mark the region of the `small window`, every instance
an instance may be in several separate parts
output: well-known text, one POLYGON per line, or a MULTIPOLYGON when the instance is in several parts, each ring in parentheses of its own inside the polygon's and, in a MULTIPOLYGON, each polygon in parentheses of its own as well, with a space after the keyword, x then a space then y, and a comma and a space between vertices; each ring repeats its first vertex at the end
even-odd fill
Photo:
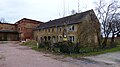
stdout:
POLYGON ((59 41, 62 42, 62 36, 59 36, 59 41))
POLYGON ((52 28, 52 32, 54 32, 54 28, 52 28))
POLYGON ((60 33, 61 31, 61 26, 60 28, 60 33))
POLYGON ((72 26, 72 30, 74 31, 74 26, 72 26))
POLYGON ((48 32, 50 32, 50 29, 48 29, 48 32))
POLYGON ((74 31, 74 26, 73 25, 69 27, 70 32, 71 31, 74 31))
POLYGON ((52 39, 50 38, 52 37, 48 36, 48 40, 52 39))
POLYGON ((45 32, 47 32, 47 29, 45 29, 45 32))
POLYGON ((0 28, 1 29, 3 29, 3 27, 0 28))
POLYGON ((69 40, 70 42, 74 42, 74 38, 75 40, 74 36, 69 36, 69 40))

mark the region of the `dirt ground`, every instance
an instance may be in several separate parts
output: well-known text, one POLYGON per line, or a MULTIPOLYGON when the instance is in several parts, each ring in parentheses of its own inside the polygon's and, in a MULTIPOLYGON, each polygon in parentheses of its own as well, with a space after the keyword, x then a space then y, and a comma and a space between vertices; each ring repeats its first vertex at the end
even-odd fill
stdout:
POLYGON ((12 43, 14 42, 10 42, 8 43, 0 44, 0 67, 120 67, 115 65, 116 64, 108 64, 100 62, 93 62, 95 61, 82 60, 84 59, 80 60, 74 59, 69 57, 63 58, 58 57, 50 54, 46 54, 41 52, 37 52, 33 50, 32 50, 25 46, 21 46, 18 44, 12 43))
POLYGON ((109 53, 108 53, 95 56, 88 57, 84 57, 87 59, 96 61, 101 62, 107 63, 108 64, 112 64, 116 66, 114 67, 120 67, 120 51, 117 52, 109 53))

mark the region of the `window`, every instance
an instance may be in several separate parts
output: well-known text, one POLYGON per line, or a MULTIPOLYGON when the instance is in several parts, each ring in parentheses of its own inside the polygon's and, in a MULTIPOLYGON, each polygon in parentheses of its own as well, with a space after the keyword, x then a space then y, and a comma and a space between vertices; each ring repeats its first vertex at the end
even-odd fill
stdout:
POLYGON ((61 26, 60 28, 60 33, 61 31, 61 26))
POLYGON ((48 36, 48 40, 52 39, 50 38, 52 37, 48 36))
POLYGON ((62 42, 62 36, 59 36, 59 41, 62 42))
POLYGON ((44 29, 45 32, 47 32, 47 29, 44 29))
POLYGON ((15 29, 13 28, 12 26, 11 30, 15 29))
POLYGON ((3 29, 3 27, 0 28, 1 29, 3 29))
POLYGON ((37 31, 40 32, 40 29, 37 31))
POLYGON ((75 39, 74 36, 69 36, 69 40, 70 42, 74 42, 75 39))
POLYGON ((54 32, 54 28, 52 28, 52 32, 54 32))
POLYGON ((18 28, 19 30, 21 29, 19 28, 18 28))
POLYGON ((74 26, 72 26, 72 30, 74 30, 74 26))
POLYGON ((72 31, 74 31, 74 26, 72 26, 74 25, 70 26, 69 30, 72 31))
POLYGON ((50 32, 50 29, 48 29, 48 32, 50 32))

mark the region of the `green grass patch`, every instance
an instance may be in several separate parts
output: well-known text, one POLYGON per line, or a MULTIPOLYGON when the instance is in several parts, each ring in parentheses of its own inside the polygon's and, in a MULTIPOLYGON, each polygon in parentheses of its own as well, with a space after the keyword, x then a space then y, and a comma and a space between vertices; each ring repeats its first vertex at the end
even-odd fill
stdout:
POLYGON ((29 46, 30 47, 38 45, 37 44, 37 42, 33 40, 28 41, 24 42, 20 45, 25 46, 29 46))
POLYGON ((97 55, 111 52, 115 52, 120 51, 120 45, 116 46, 118 47, 107 49, 99 49, 98 51, 85 53, 79 54, 72 54, 60 53, 50 52, 50 51, 43 48, 38 48, 35 46, 32 47, 32 49, 40 52, 48 53, 56 55, 64 55, 65 57, 70 56, 68 57, 79 58, 87 56, 93 56, 97 55))
POLYGON ((41 52, 50 54, 59 55, 63 55, 67 57, 67 56, 75 58, 79 58, 87 56, 92 56, 102 54, 111 52, 115 52, 120 51, 120 45, 117 45, 117 47, 106 49, 94 49, 94 50, 90 48, 81 48, 79 49, 83 52, 77 53, 70 53, 70 54, 59 52, 57 50, 57 52, 44 48, 40 47, 38 48, 36 44, 38 43, 35 41, 28 41, 30 42, 26 42, 21 45, 32 47, 31 48, 31 49, 41 52))
POLYGON ((74 58, 78 58, 88 56, 95 56, 96 55, 108 53, 120 51, 120 45, 116 46, 118 47, 107 49, 99 49, 99 51, 91 52, 79 54, 72 54, 68 55, 74 58))

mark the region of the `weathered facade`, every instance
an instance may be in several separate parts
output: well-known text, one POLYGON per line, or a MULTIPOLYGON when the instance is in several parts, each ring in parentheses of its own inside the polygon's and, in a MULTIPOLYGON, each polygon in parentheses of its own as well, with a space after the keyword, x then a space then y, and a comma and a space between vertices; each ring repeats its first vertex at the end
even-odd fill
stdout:
POLYGON ((20 20, 14 24, 6 23, 0 23, 0 41, 24 41, 28 39, 33 39, 33 32, 36 27, 40 24, 42 23, 42 22, 30 19, 24 18, 20 20))
POLYGON ((24 18, 15 23, 17 26, 17 32, 18 30, 20 40, 23 41, 30 39, 30 40, 33 39, 33 31, 36 27, 42 23, 42 22, 30 19, 24 18))
POLYGON ((18 41, 19 39, 19 35, 17 31, 17 25, 15 24, 4 23, 0 23, 0 41, 18 41))
POLYGON ((53 20, 50 21, 42 24, 37 27, 34 33, 34 38, 41 43, 41 42, 48 41, 52 43, 55 43, 65 41, 70 41, 75 43, 84 44, 88 44, 88 45, 92 43, 92 44, 95 43, 93 44, 98 44, 98 40, 100 39, 100 24, 93 10, 91 10, 84 12, 75 14, 70 16, 64 17, 59 19, 53 20))

